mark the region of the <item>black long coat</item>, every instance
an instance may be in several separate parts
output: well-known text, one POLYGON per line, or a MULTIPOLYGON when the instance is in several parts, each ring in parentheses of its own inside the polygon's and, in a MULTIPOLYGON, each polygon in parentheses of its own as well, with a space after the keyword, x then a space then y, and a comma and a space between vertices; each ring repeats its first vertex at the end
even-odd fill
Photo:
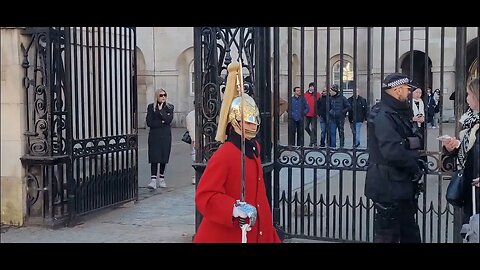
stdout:
POLYGON ((149 163, 168 163, 170 154, 172 141, 171 132, 171 127, 170 125, 173 119, 174 105, 169 103, 165 104, 160 111, 154 111, 153 103, 148 105, 147 112, 146 121, 147 125, 150 129, 148 137, 148 149, 149 163))

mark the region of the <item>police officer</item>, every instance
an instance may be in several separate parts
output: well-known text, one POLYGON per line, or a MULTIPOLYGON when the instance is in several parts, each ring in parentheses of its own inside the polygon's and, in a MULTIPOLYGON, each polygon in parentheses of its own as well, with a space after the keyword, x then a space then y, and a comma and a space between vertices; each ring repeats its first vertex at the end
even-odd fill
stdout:
POLYGON ((421 242, 420 234, 418 225, 415 221, 415 214, 417 210, 418 185, 423 175, 419 161, 418 149, 422 148, 422 137, 412 122, 412 111, 408 101, 411 85, 409 79, 405 74, 394 73, 385 77, 382 86, 381 101, 373 106, 368 117, 368 141, 369 159, 365 187, 365 195, 375 203, 375 211, 374 242, 396 243, 401 242, 421 242))

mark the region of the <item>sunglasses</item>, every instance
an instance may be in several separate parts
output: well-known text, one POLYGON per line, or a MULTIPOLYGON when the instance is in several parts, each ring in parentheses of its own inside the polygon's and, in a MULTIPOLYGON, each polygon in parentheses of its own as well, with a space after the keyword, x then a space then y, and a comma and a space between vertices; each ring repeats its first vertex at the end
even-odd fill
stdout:
POLYGON ((166 94, 159 94, 159 97, 166 97, 168 95, 166 94))

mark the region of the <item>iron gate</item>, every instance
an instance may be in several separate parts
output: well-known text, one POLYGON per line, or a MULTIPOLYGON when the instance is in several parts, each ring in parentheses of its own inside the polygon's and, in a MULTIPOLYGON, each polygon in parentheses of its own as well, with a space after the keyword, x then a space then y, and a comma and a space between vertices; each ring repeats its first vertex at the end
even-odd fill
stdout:
MULTIPOLYGON (((217 118, 221 102, 221 89, 225 82, 227 65, 234 59, 243 63, 247 81, 258 104, 262 118, 260 137, 267 192, 272 204, 274 222, 291 237, 295 237, 341 241, 373 241, 373 203, 364 197, 363 190, 368 157, 366 141, 366 122, 361 129, 362 143, 359 147, 353 145, 353 135, 347 123, 345 129, 345 144, 340 147, 330 147, 328 131, 326 147, 319 144, 321 129, 317 120, 313 120, 313 145, 308 146, 309 135, 304 133, 304 145, 289 145, 291 130, 286 124, 288 114, 279 115, 279 99, 290 100, 294 85, 304 90, 308 82, 315 84, 314 95, 334 83, 338 84, 342 94, 348 96, 359 94, 367 99, 369 107, 379 100, 381 80, 387 73, 400 72, 407 73, 422 90, 425 105, 428 98, 425 89, 440 89, 440 108, 439 119, 452 121, 440 121, 438 129, 425 129, 424 134, 427 148, 420 153, 428 162, 430 173, 424 176, 426 183, 426 192, 420 196, 417 219, 424 242, 458 242, 459 220, 459 209, 453 209, 444 199, 453 164, 449 164, 441 154, 440 144, 435 138, 442 134, 458 134, 457 118, 464 110, 465 86, 468 68, 478 71, 478 28, 378 27, 345 27, 229 28, 199 27, 194 29, 196 121, 202 125, 196 134, 197 148, 196 170, 198 181, 209 158, 219 146, 214 140, 217 118), (455 89, 455 102, 450 111, 444 105, 448 100, 449 89, 455 89), (455 55, 444 45, 455 40, 455 55), (467 44, 467 31, 475 36, 467 44)), ((196 226, 202 217, 197 213, 196 226)))
POLYGON ((136 57, 136 35, 135 28, 125 27, 35 27, 26 29, 25 33, 31 38, 26 47, 22 43, 24 76, 24 87, 26 91, 26 154, 21 158, 26 168, 28 222, 45 224, 52 226, 72 222, 76 216, 86 214, 96 210, 137 199, 138 195, 137 148, 137 128, 136 57))

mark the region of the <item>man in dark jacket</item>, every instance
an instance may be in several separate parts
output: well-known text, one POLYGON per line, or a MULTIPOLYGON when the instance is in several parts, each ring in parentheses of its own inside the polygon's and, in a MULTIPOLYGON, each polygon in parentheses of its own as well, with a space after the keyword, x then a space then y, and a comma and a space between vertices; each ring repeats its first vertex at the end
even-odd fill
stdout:
POLYGON ((330 131, 330 147, 336 147, 336 131, 338 127, 339 138, 340 140, 340 148, 344 147, 345 138, 344 129, 345 120, 347 112, 350 110, 350 104, 345 96, 342 95, 337 84, 334 84, 330 89, 330 96, 331 94, 330 101, 329 113, 330 119, 329 118, 330 131))
POLYGON ((363 122, 367 120, 368 107, 367 100, 358 94, 358 88, 348 100, 350 104, 350 109, 348 112, 348 117, 354 140, 354 147, 358 147, 360 144, 360 140, 361 136, 360 135, 363 122))
POLYGON ((326 88, 322 91, 322 93, 321 98, 317 100, 317 114, 319 117, 319 124, 321 128, 321 134, 320 147, 325 147, 325 144, 326 138, 329 143, 331 138, 327 138, 327 130, 330 130, 329 125, 327 125, 327 105, 326 103, 328 98, 326 97, 329 93, 326 88))
POLYGON ((309 109, 308 105, 305 99, 302 95, 301 87, 296 86, 293 90, 294 94, 291 98, 291 113, 289 113, 289 145, 295 145, 295 138, 296 136, 297 146, 304 146, 304 138, 303 123, 304 116, 308 113, 309 109))
POLYGON ((411 111, 408 100, 411 85, 409 79, 405 74, 393 73, 386 77, 382 85, 382 94, 381 101, 373 106, 368 117, 368 142, 369 158, 365 186, 365 195, 375 203, 375 209, 374 242, 420 242, 420 232, 414 217, 417 210, 418 181, 422 178, 422 172, 418 160, 418 152, 422 139, 412 122, 411 111))

